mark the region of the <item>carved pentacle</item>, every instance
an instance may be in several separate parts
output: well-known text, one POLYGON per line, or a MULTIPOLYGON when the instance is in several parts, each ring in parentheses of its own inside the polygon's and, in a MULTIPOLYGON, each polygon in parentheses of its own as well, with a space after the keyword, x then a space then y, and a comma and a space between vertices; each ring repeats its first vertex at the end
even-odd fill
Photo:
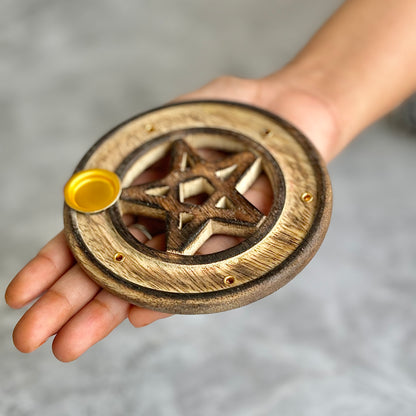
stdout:
POLYGON ((67 240, 76 259, 87 274, 106 290, 136 305, 170 313, 211 313, 239 307, 259 299, 277 290, 295 276, 308 262, 319 248, 329 224, 332 200, 330 181, 322 160, 310 142, 290 124, 272 114, 248 105, 217 101, 200 101, 173 104, 139 115, 116 127, 95 144, 81 161, 66 187, 64 217, 67 240))

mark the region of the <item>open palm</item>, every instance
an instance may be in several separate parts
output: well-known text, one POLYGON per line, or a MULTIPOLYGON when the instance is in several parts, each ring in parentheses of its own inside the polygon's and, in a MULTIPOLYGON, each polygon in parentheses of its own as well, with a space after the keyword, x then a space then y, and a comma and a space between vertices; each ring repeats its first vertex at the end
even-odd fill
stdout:
MULTIPOLYGON (((91 346, 106 336, 127 317, 135 327, 141 327, 170 315, 135 306, 103 290, 87 276, 75 261, 67 245, 63 232, 59 232, 17 275, 10 284, 6 292, 6 301, 12 308, 20 308, 39 297, 32 307, 26 312, 16 326, 13 336, 16 347, 23 352, 31 352, 40 346, 50 337, 54 335, 53 350, 56 357, 64 362, 76 359, 91 346)), ((273 90, 268 88, 268 80, 256 81, 227 77, 223 77, 192 93, 182 96, 179 100, 200 99, 223 99, 244 102, 268 109, 287 119, 306 132, 326 159, 332 156, 327 149, 332 134, 330 118, 323 105, 313 97, 302 92, 279 88, 279 83, 274 82, 273 90)), ((246 192, 245 197, 263 212, 267 213, 272 200, 271 190, 264 176, 260 176, 251 188, 246 192)), ((235 237, 213 236, 200 250, 201 254, 222 250, 234 245, 238 242, 235 237)), ((135 227, 135 237, 145 244, 154 248, 160 248, 164 238, 163 234, 151 233, 153 237, 135 227)), ((162 174, 158 167, 146 172, 146 181, 154 180, 162 174)))

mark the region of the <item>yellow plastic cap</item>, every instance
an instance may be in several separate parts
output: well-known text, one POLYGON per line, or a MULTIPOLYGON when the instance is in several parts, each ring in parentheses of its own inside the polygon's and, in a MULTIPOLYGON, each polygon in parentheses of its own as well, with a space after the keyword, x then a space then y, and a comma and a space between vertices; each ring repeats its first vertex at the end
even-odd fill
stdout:
POLYGON ((118 199, 121 193, 121 185, 119 177, 113 172, 102 169, 91 169, 78 172, 72 176, 66 184, 64 190, 65 201, 67 205, 77 211, 84 213, 97 213, 113 205, 118 199))

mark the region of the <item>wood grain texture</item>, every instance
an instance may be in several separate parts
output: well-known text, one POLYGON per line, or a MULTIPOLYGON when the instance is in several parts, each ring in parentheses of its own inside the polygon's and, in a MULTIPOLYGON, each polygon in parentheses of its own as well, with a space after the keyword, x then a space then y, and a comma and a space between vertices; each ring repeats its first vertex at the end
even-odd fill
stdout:
POLYGON ((219 161, 210 162, 203 159, 182 139, 177 139, 172 143, 170 151, 172 155, 169 174, 161 180, 125 188, 122 194, 119 207, 122 214, 132 214, 161 219, 166 222, 167 231, 167 252, 192 255, 214 234, 225 234, 242 237, 247 237, 255 232, 264 218, 263 214, 241 195, 254 183, 260 173, 261 159, 250 152, 240 152, 219 161), (201 203, 189 203, 186 199, 198 195, 206 195, 206 200, 201 203))
POLYGON ((99 168, 117 172, 122 182, 123 192, 120 200, 114 207, 93 215, 79 213, 66 206, 64 211, 65 229, 69 244, 77 260, 90 277, 107 290, 138 305, 170 313, 211 313, 238 307, 264 297, 283 286, 305 266, 319 248, 329 224, 332 201, 330 181, 325 167, 318 153, 304 136, 292 126, 272 114, 246 105, 228 102, 202 101, 169 105, 135 117, 112 130, 91 149, 78 165, 77 170, 99 168), (166 252, 154 250, 138 242, 128 231, 121 218, 124 213, 136 213, 173 222, 166 252), (274 194, 271 210, 265 218, 240 197, 261 171, 267 175, 274 194), (224 251, 206 255, 193 255, 204 238, 217 231, 246 237, 242 243, 224 251), (171 174, 157 183, 136 187, 131 185, 135 178, 169 152, 173 153, 171 160, 171 174), (227 161, 215 164, 202 161, 194 150, 205 147, 231 152, 227 161), (196 192, 208 193, 207 204, 195 207, 184 203, 184 198, 196 192), (115 253, 122 253, 123 261, 114 260, 115 253), (303 194, 313 197, 307 202, 303 194))

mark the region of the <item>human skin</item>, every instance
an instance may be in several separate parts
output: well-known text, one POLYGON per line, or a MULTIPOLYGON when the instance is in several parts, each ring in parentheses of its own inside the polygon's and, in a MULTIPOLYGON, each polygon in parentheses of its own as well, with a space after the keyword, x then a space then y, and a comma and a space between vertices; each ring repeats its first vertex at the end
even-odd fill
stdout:
MULTIPOLYGON (((416 2, 412 0, 349 0, 328 20, 295 58, 279 71, 260 79, 244 79, 233 77, 222 77, 191 93, 181 96, 177 100, 204 99, 221 99, 245 102, 268 110, 289 121, 306 134, 327 162, 337 154, 364 128, 391 110, 411 94, 416 89, 416 32, 413 25, 416 20, 416 2)), ((23 352, 32 352, 55 334, 52 348, 55 355, 61 361, 71 361, 77 358, 91 346, 106 336, 127 317, 135 327, 141 327, 169 315, 134 306, 99 288, 77 265, 61 232, 44 247, 13 279, 6 292, 6 301, 11 308, 20 308, 39 298, 23 316, 15 327, 13 338, 16 348, 23 352)), ((262 179, 255 183, 248 196, 254 202, 267 205, 271 198, 262 179)), ((232 237, 218 237, 215 244, 225 248, 233 243, 232 237)), ((156 236, 145 244, 158 248, 159 241, 156 236)))

